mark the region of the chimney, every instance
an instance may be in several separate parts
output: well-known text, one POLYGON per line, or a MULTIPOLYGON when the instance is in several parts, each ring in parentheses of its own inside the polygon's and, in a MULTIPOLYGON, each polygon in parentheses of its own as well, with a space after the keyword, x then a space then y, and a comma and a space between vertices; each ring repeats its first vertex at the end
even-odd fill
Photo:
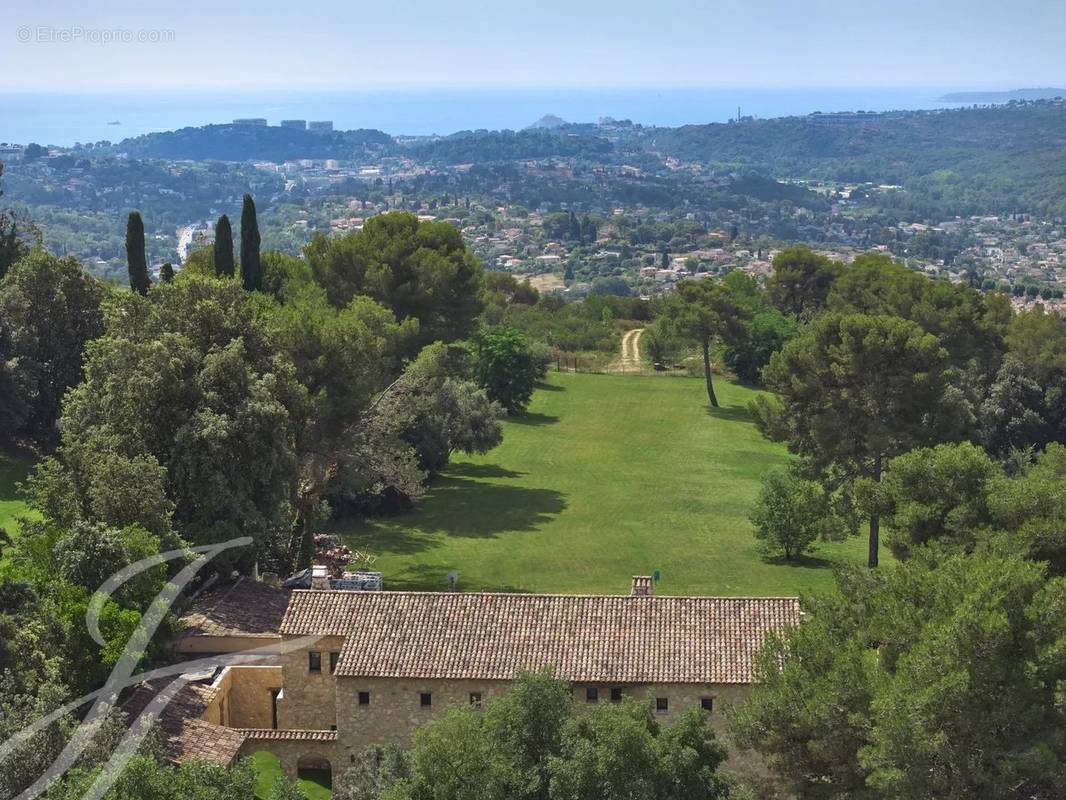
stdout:
POLYGON ((651 576, 633 576, 632 579, 630 596, 644 596, 642 597, 652 596, 653 592, 653 582, 651 576))
POLYGON ((311 585, 311 589, 316 590, 330 590, 331 586, 327 567, 323 565, 314 565, 312 568, 311 585))

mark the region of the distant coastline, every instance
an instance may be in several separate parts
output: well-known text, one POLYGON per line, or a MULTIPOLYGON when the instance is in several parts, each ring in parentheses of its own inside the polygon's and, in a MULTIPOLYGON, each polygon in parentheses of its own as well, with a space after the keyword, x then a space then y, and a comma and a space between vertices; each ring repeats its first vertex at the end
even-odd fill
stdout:
POLYGON ((949 103, 977 104, 987 103, 996 104, 1014 101, 1028 101, 1050 99, 1057 97, 1066 97, 1066 89, 1053 87, 1044 87, 999 91, 979 91, 947 93, 941 96, 938 100, 949 103))
POLYGON ((953 104, 936 99, 953 87, 943 85, 926 87, 811 87, 807 88, 725 87, 638 87, 481 89, 477 88, 344 91, 213 92, 164 92, 153 94, 98 94, 0 93, 0 141, 63 146, 215 124, 227 124, 237 118, 265 118, 275 125, 282 119, 333 120, 335 130, 375 129, 394 135, 446 135, 460 130, 521 130, 549 111, 568 122, 594 122, 602 117, 631 120, 638 124, 666 127, 727 121, 738 114, 760 118, 804 116, 813 112, 875 112, 945 108, 953 104), (107 124, 121 119, 121 128, 107 124))

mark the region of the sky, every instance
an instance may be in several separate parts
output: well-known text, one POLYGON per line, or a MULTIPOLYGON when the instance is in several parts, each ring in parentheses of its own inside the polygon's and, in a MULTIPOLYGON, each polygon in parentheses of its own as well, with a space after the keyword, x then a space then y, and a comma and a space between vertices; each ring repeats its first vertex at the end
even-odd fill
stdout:
POLYGON ((191 89, 365 89, 399 87, 802 86, 938 86, 962 89, 1005 89, 1066 84, 1066 49, 1060 41, 1066 26, 1066 0, 685 0, 374 0, 159 1, 11 0, 0 18, 0 64, 7 92, 108 92, 191 89))

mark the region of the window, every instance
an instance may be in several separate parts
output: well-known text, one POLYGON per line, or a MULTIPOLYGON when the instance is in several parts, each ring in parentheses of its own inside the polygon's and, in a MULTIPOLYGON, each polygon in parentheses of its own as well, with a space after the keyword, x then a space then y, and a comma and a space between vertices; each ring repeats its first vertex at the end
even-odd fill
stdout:
POLYGON ((321 653, 316 651, 311 651, 308 653, 309 659, 309 671, 313 673, 320 673, 322 669, 322 664, 321 653))
POLYGON ((420 706, 424 708, 431 707, 432 703, 432 697, 431 693, 425 692, 420 693, 420 706))
POLYGON ((598 703, 598 687, 588 687, 586 690, 586 703, 598 703))
POLYGON ((366 706, 370 705, 370 691, 358 691, 358 706, 366 706))
POLYGON ((470 704, 476 706, 480 706, 482 701, 482 694, 479 692, 472 692, 469 694, 470 704))
POLYGON ((622 691, 621 687, 611 687, 610 699, 612 703, 618 703, 622 701, 622 691))
POLYGON ((329 652, 329 658, 330 672, 331 674, 335 673, 337 665, 339 661, 340 652, 329 652))
POLYGON ((337 726, 335 725, 331 725, 330 727, 330 731, 335 731, 337 730, 337 726))
POLYGON ((713 707, 714 699, 711 697, 702 697, 701 700, 701 707, 704 711, 711 712, 713 711, 713 707))
POLYGON ((668 698, 662 697, 658 697, 655 702, 656 704, 656 711, 659 713, 666 713, 668 710, 668 698))
POLYGON ((278 700, 281 690, 277 689, 270 690, 271 698, 272 729, 278 729, 278 700))

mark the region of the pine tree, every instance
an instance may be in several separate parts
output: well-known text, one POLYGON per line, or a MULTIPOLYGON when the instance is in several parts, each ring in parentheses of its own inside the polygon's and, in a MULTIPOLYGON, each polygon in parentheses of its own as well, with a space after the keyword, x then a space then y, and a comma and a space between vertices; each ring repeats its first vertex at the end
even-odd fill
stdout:
POLYGON ((215 228, 214 257, 215 271, 216 275, 232 277, 235 273, 235 267, 233 237, 231 225, 227 215, 222 214, 217 221, 215 228))
POLYGON ((133 290, 142 295, 146 295, 151 283, 148 272, 143 221, 139 212, 134 211, 129 214, 126 235, 126 246, 130 285, 133 290))
POLYGON ((241 221, 241 245, 240 254, 241 274, 244 288, 249 291, 260 291, 262 283, 260 255, 260 245, 261 239, 258 227, 254 202, 250 194, 244 194, 241 221))
POLYGON ((175 274, 172 264, 169 262, 165 262, 162 266, 160 272, 160 277, 163 283, 169 283, 173 281, 175 274))

